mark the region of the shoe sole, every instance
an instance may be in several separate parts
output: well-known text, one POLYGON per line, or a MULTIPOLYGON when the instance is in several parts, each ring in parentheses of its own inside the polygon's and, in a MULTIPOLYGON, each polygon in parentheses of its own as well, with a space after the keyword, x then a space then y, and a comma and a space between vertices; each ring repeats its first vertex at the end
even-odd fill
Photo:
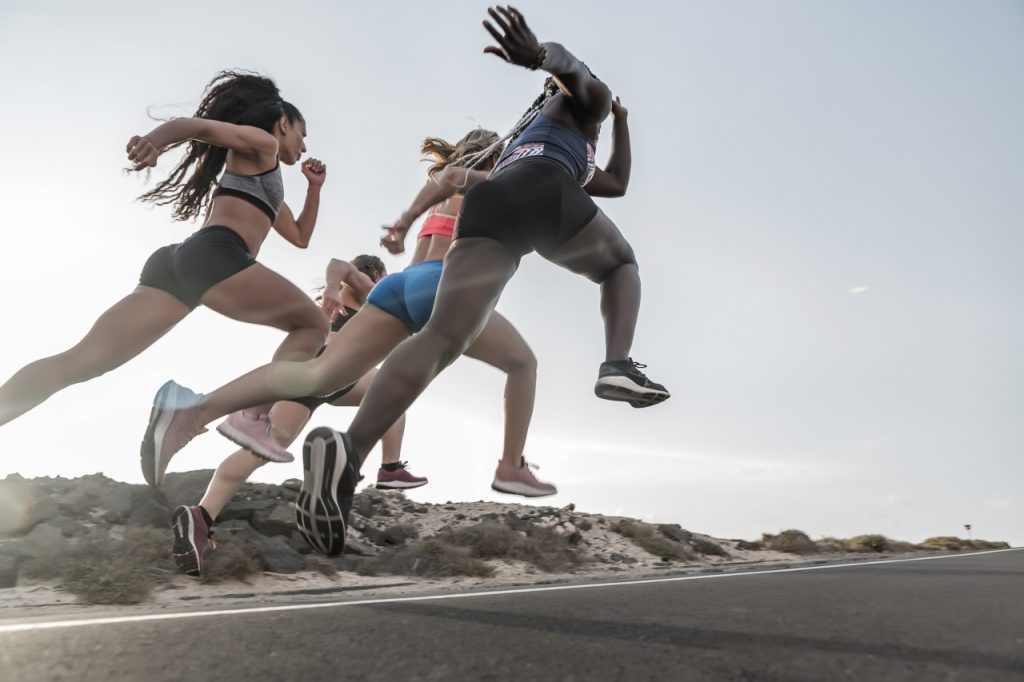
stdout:
POLYGON ((199 548, 195 544, 194 540, 195 534, 194 521, 190 508, 183 506, 178 506, 172 514, 172 527, 174 534, 173 558, 176 565, 181 572, 193 577, 199 577, 201 573, 201 561, 199 548))
POLYGON ((166 409, 176 391, 177 385, 172 381, 166 381, 155 394, 148 425, 140 449, 140 461, 144 478, 147 484, 153 487, 157 487, 163 482, 158 470, 159 455, 157 443, 161 442, 173 418, 173 410, 166 409))
POLYGON ((503 493, 516 495, 526 497, 540 497, 549 496, 557 494, 557 489, 553 491, 541 491, 523 484, 497 482, 493 482, 491 486, 492 490, 503 493))
POLYGON ((669 398, 670 394, 666 391, 640 386, 627 377, 617 376, 601 377, 595 385, 594 391, 596 396, 606 400, 627 402, 634 407, 646 407, 660 403, 669 398))
POLYGON ((303 483, 296 502, 296 523, 300 533, 311 547, 328 556, 339 556, 344 550, 346 525, 336 497, 336 492, 347 463, 345 449, 335 431, 327 427, 319 427, 310 432, 303 445, 303 483))
POLYGON ((232 426, 226 419, 215 428, 221 435, 260 458, 277 463, 288 463, 293 462, 295 458, 290 453, 284 452, 288 456, 284 457, 269 450, 261 443, 250 436, 232 426))
POLYGON ((411 489, 421 487, 427 484, 429 481, 415 482, 402 482, 381 483, 379 482, 374 485, 378 489, 411 489))

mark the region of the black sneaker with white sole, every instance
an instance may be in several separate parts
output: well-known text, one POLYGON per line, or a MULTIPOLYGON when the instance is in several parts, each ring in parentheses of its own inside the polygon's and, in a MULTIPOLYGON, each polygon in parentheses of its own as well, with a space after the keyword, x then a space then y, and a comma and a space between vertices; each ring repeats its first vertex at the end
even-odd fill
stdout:
POLYGON ((595 388, 595 394, 600 398, 610 400, 627 402, 635 408, 648 407, 662 402, 670 397, 668 390, 663 386, 652 381, 640 370, 647 366, 629 359, 622 361, 607 361, 602 363, 599 370, 599 375, 595 388))
POLYGON ((347 456, 340 437, 332 428, 320 427, 308 433, 303 446, 303 481, 296 504, 296 522, 299 532, 314 549, 328 556, 339 556, 344 548, 346 529, 346 520, 337 498, 338 487, 347 468, 347 456))

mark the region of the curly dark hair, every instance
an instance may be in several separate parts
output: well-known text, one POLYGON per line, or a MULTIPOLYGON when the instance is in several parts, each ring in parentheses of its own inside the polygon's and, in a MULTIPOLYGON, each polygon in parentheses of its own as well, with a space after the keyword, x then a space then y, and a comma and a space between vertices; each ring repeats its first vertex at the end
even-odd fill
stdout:
POLYGON ((361 272, 366 275, 375 282, 387 274, 386 266, 378 256, 363 254, 352 259, 351 263, 361 272))
MULTIPOLYGON (((275 83, 269 78, 249 72, 227 70, 217 74, 207 86, 194 117, 256 127, 269 132, 283 115, 292 123, 304 120, 298 108, 282 99, 275 83)), ((161 205, 174 204, 173 218, 177 220, 190 220, 202 214, 208 206, 216 180, 225 164, 228 149, 195 140, 187 140, 173 145, 167 149, 187 144, 186 154, 168 177, 151 190, 140 196, 139 200, 161 205)))

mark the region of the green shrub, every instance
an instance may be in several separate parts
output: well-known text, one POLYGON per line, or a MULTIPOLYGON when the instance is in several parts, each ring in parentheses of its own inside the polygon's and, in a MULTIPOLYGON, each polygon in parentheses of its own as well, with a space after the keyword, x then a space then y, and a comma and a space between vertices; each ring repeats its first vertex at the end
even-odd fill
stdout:
POLYGON ((856 536, 845 541, 847 551, 852 552, 873 552, 878 553, 885 552, 890 550, 890 541, 886 536, 878 534, 869 534, 856 536))
POLYGON ((928 549, 957 550, 963 549, 963 541, 959 538, 951 536, 937 536, 928 538, 921 543, 921 546, 928 549))

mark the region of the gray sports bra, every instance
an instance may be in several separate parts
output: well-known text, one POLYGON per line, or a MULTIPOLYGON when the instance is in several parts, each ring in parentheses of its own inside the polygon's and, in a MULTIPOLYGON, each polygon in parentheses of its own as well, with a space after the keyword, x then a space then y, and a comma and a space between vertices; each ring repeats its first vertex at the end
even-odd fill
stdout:
POLYGON ((236 197, 252 204, 264 212, 273 223, 276 219, 277 215, 284 200, 283 182, 279 162, 272 170, 256 175, 241 175, 225 170, 221 177, 218 187, 215 191, 213 197, 223 195, 236 197))

